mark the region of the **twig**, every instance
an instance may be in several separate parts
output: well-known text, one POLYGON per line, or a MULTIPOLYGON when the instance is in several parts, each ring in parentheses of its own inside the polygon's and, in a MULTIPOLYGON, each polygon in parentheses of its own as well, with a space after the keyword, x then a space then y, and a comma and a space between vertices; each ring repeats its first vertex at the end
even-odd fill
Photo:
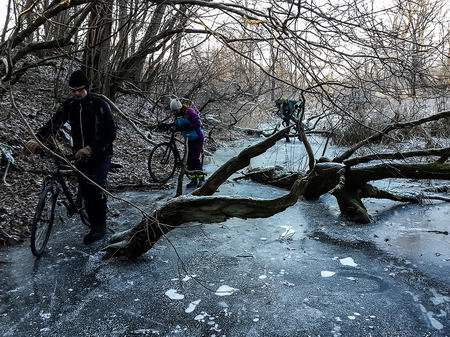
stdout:
POLYGON ((156 145, 157 143, 149 139, 148 138, 135 124, 118 106, 107 97, 101 94, 91 94, 94 96, 100 97, 110 104, 119 114, 122 118, 123 118, 137 131, 139 135, 141 135, 144 140, 153 145, 156 145))

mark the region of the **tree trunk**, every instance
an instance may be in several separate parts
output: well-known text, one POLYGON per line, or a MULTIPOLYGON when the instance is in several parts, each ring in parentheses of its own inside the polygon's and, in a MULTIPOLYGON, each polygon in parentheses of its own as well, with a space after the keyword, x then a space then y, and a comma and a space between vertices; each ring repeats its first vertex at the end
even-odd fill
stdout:
POLYGON ((89 26, 89 30, 86 42, 86 48, 84 56, 83 65, 84 70, 90 80, 91 84, 92 90, 110 97, 109 87, 110 73, 109 64, 111 53, 111 44, 112 20, 113 0, 102 0, 95 4, 90 13, 89 26))
POLYGON ((5 42, 6 34, 6 33, 8 29, 8 25, 10 21, 11 8, 12 0, 8 0, 7 9, 4 26, 3 28, 1 37, 0 41, 1 43, 5 42))

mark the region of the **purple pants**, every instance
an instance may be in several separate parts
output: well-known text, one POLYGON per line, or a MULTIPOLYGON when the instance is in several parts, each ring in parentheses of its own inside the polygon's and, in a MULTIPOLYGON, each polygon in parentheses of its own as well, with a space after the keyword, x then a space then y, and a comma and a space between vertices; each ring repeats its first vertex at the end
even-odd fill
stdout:
POLYGON ((188 171, 197 170, 202 170, 202 164, 201 156, 203 149, 203 140, 199 139, 195 139, 197 140, 189 140, 188 143, 188 148, 187 169, 188 171))

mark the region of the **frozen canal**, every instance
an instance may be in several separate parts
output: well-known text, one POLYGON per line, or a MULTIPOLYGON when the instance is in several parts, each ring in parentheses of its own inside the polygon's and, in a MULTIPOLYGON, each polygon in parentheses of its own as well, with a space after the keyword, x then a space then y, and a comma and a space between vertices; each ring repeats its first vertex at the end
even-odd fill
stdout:
MULTIPOLYGON (((450 272, 449 205, 443 203, 421 206, 379 200, 365 201, 374 222, 363 226, 348 223, 340 217, 334 197, 326 196, 315 202, 302 201, 271 218, 243 220, 233 219, 220 224, 192 224, 174 230, 143 257, 134 262, 112 260, 104 262, 98 252, 102 243, 87 248, 81 244, 84 228, 68 221, 51 237, 49 254, 35 261, 27 245, 0 251, 0 336, 184 336, 188 337, 211 336, 243 337, 272 336, 286 337, 311 336, 450 336, 450 272)), ((252 162, 252 167, 277 164, 293 169, 303 168, 307 163, 293 154, 300 153, 301 144, 280 142, 277 146, 252 162)), ((243 181, 235 182, 231 181, 220 188, 219 194, 234 194, 273 199, 287 191, 243 181)), ((121 200, 110 201, 111 208, 119 211, 120 215, 111 219, 111 227, 118 231, 139 221, 139 215, 121 200)), ((173 193, 168 189, 159 193, 149 192, 120 193, 120 197, 148 207, 173 193)), ((219 150, 206 168, 209 172, 240 150, 246 144, 234 144, 219 150)), ((403 191, 410 190, 417 182, 382 182, 403 191)), ((319 157, 321 144, 315 144, 319 157)))

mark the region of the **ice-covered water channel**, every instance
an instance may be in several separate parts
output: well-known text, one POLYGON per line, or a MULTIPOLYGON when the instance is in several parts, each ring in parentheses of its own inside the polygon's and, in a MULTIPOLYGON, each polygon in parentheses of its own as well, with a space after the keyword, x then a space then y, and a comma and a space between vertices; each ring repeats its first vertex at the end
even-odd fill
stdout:
MULTIPOLYGON (((283 212, 266 219, 232 219, 220 224, 191 224, 174 230, 143 257, 134 262, 112 260, 104 263, 97 252, 101 246, 85 247, 80 244, 84 229, 77 224, 67 223, 52 237, 49 254, 40 260, 33 258, 27 246, 11 248, 0 253, 0 336, 284 336, 450 336, 450 236, 437 233, 449 231, 448 214, 450 207, 445 204, 418 206, 377 200, 365 202, 375 221, 363 227, 348 223, 340 217, 336 202, 330 195, 315 202, 301 201, 283 212)), ((279 164, 295 170, 306 165, 301 144, 281 142, 260 157, 252 160, 251 167, 279 164)), ((264 198, 274 198, 287 192, 278 189, 244 181, 235 182, 231 179, 220 188, 219 194, 233 194, 264 198)), ((112 219, 111 226, 116 229, 125 228, 139 221, 139 214, 121 201, 113 201, 110 206, 121 213, 112 219)), ((127 192, 119 195, 142 205, 153 205, 171 195, 171 190, 159 192, 127 192)), ((219 149, 205 168, 210 172, 250 143, 238 142, 219 149)), ((391 181, 382 183, 408 191, 419 183, 391 181)), ((322 139, 312 142, 319 157, 322 139)))

